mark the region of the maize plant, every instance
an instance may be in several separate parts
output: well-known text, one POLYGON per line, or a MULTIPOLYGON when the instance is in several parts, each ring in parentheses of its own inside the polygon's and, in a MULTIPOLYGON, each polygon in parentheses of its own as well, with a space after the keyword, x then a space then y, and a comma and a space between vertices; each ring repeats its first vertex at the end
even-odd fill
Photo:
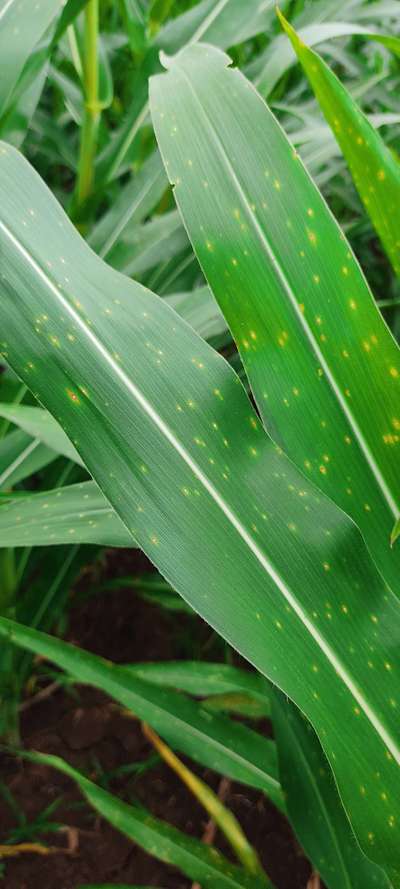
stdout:
POLYGON ((290 822, 314 869, 314 884, 335 888, 400 887, 400 355, 399 351, 400 171, 397 153, 400 38, 395 34, 399 2, 285 2, 277 13, 270 0, 202 0, 198 3, 123 2, 3 0, 0 10, 0 267, 2 377, 0 382, 1 726, 4 743, 28 760, 55 768, 74 780, 91 806, 135 843, 203 887, 281 887, 231 811, 179 755, 259 791, 290 822), (22 748, 17 712, 35 666, 33 655, 53 664, 66 681, 95 686, 142 722, 147 739, 220 828, 237 861, 110 792, 60 756, 22 748), (71 585, 109 548, 143 551, 159 574, 149 575, 177 607, 199 615, 247 664, 173 660, 116 664, 63 639, 71 585), (270 719, 271 738, 247 723, 249 716, 270 719), (218 708, 204 701, 209 694, 221 697, 218 708))

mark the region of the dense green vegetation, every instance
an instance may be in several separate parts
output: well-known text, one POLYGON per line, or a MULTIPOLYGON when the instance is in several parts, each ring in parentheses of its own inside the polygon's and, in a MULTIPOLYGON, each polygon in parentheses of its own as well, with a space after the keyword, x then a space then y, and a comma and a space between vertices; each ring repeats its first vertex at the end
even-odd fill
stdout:
POLYGON ((73 681, 98 687, 141 720, 151 742, 223 830, 238 863, 112 794, 58 757, 23 750, 21 754, 72 776, 93 808, 139 845, 204 887, 273 887, 236 818, 179 758, 179 754, 261 791, 288 817, 307 856, 329 889, 400 887, 400 540, 400 353, 400 172, 398 159, 400 66, 399 1, 283 1, 278 12, 270 0, 162 0, 41 0, 0 0, 0 269, 2 374, 0 378, 0 731, 4 745, 20 751, 19 707, 42 657, 73 681), (154 564, 154 574, 133 579, 136 587, 149 589, 159 606, 198 612, 226 642, 225 653, 239 651, 252 668, 195 660, 116 665, 65 641, 70 589, 108 547, 140 548, 154 564), (234 717, 271 718, 274 740, 234 717))

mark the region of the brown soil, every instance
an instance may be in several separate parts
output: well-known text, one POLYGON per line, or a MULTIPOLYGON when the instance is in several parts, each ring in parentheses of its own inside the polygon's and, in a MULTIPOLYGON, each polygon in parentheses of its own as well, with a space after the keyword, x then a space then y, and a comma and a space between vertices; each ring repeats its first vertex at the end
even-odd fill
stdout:
MULTIPOLYGON (((59 755, 97 781, 124 765, 150 762, 150 767, 134 774, 111 776, 107 787, 128 801, 139 801, 153 813, 195 837, 203 838, 207 820, 205 813, 168 767, 154 759, 154 752, 142 733, 140 724, 124 716, 107 697, 95 689, 74 686, 68 690, 59 688, 47 699, 30 706, 22 713, 22 734, 25 747, 59 755)), ((60 831, 37 834, 34 840, 66 848, 70 842, 75 851, 44 857, 28 854, 8 860, 1 885, 6 889, 77 889, 86 883, 102 883, 152 886, 167 889, 190 889, 191 883, 174 869, 150 857, 103 821, 85 804, 71 781, 53 770, 2 755, 1 776, 27 820, 31 821, 55 800, 61 803, 48 818, 62 826, 60 831)), ((224 644, 200 619, 187 615, 167 612, 145 602, 128 589, 100 594, 72 607, 66 636, 70 640, 96 653, 119 662, 126 662, 187 657, 200 657, 215 660, 223 658, 224 644)), ((238 818, 250 840, 257 849, 267 872, 277 889, 306 889, 311 869, 294 838, 289 825, 261 793, 232 782, 228 784, 226 803, 238 818)), ((114 551, 108 555, 106 570, 109 577, 146 570, 145 558, 131 553, 114 551)), ((0 842, 4 842, 16 824, 16 816, 0 797, 0 842)), ((221 776, 191 765, 215 790, 220 786, 221 776)), ((226 855, 231 853, 217 832, 215 842, 226 855)))

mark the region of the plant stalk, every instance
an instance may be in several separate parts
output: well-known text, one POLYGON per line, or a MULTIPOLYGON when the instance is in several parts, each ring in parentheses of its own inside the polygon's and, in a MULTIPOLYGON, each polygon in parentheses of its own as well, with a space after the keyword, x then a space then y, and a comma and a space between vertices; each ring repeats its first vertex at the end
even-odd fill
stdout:
POLYGON ((88 198, 92 192, 94 180, 94 163, 97 143, 97 139, 101 110, 99 99, 98 37, 99 33, 99 0, 88 0, 85 11, 83 75, 84 94, 85 98, 83 123, 82 127, 76 196, 76 203, 79 208, 88 198))

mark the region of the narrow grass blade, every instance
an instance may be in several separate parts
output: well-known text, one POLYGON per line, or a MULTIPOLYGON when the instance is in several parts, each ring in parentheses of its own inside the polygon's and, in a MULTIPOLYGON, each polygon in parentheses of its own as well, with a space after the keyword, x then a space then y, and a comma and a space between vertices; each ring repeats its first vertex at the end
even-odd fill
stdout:
POLYGON ((102 490, 141 547, 175 589, 236 648, 295 701, 317 729, 360 840, 374 857, 399 867, 400 853, 394 826, 400 818, 400 758, 397 704, 400 665, 392 657, 400 637, 400 604, 377 571, 353 522, 306 479, 265 433, 233 369, 185 324, 163 300, 108 267, 86 246, 38 176, 16 151, 2 144, 0 160, 0 215, 2 330, 1 346, 11 366, 64 428, 102 490), (46 326, 37 328, 36 318, 46 314, 46 326), (361 784, 370 790, 366 798, 360 792, 361 784), (388 801, 381 799, 380 792, 389 792, 388 801))
POLYGON ((152 80, 151 90, 155 130, 177 203, 203 271, 233 333, 265 426, 302 471, 356 521, 382 573, 395 590, 400 592, 400 551, 390 550, 390 534, 400 509, 400 485, 397 454, 400 450, 400 352, 378 310, 353 253, 322 198, 273 115, 240 71, 227 68, 228 58, 212 47, 194 46, 168 61, 169 72, 152 80))
POLYGON ((221 801, 215 792, 186 766, 148 725, 143 724, 143 731, 145 736, 154 747, 161 757, 177 775, 213 820, 224 835, 242 866, 247 871, 256 875, 262 873, 262 869, 256 853, 243 832, 239 823, 234 815, 221 801))
POLYGON ((281 14, 280 21, 306 74, 327 121, 331 128, 344 154, 361 198, 397 274, 400 274, 400 168, 398 159, 386 145, 380 135, 370 123, 346 88, 318 55, 308 47, 281 14))
MULTIPOLYGON (((265 59, 262 69, 254 80, 255 85, 261 94, 268 97, 274 89, 280 78, 296 63, 296 53, 284 39, 283 35, 279 35, 271 41, 265 52, 265 59)), ((308 44, 313 45, 339 37, 371 34, 370 29, 359 24, 340 21, 333 21, 307 25, 299 30, 299 37, 308 44)))
POLYGON ((248 0, 244 5, 243 0, 204 0, 176 18, 171 19, 160 31, 157 35, 154 42, 159 48, 170 54, 174 54, 186 44, 202 41, 225 48, 238 44, 253 37, 258 33, 266 32, 273 19, 275 5, 274 0, 248 0))
POLYGON ((264 702, 268 696, 268 684, 262 676, 254 671, 244 670, 227 664, 185 660, 175 661, 136 663, 127 667, 132 673, 140 678, 159 685, 179 689, 196 696, 220 695, 241 692, 264 702))
POLYGON ((0 636, 17 645, 51 660, 79 682, 99 687, 129 710, 138 718, 148 723, 168 741, 172 746, 196 761, 241 782, 264 791, 280 809, 285 809, 277 776, 275 744, 243 725, 221 715, 212 714, 190 699, 176 692, 155 686, 134 676, 130 671, 74 646, 0 616, 0 636))
POLYGON ((229 863, 222 855, 213 848, 209 848, 200 841, 189 837, 166 823, 155 818, 142 808, 131 806, 94 784, 59 757, 37 753, 24 754, 24 757, 56 769, 74 780, 85 797, 101 816, 107 819, 111 824, 150 854, 161 860, 174 865, 192 880, 198 880, 205 889, 272 889, 271 884, 264 877, 251 875, 229 863))

